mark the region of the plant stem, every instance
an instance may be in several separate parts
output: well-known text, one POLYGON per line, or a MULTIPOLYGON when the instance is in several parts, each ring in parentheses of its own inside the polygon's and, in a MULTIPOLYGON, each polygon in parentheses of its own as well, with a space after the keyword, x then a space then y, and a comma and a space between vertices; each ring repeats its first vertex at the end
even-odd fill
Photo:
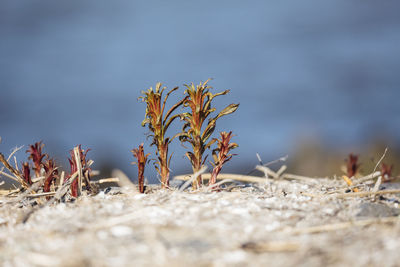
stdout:
MULTIPOLYGON (((201 144, 200 144, 194 148, 194 152, 195 158, 194 163, 192 168, 194 173, 198 172, 201 169, 202 165, 202 155, 200 147, 201 149, 201 144)), ((194 180, 193 181, 192 185, 192 189, 195 190, 199 188, 201 184, 202 179, 201 175, 197 175, 199 176, 194 180)))

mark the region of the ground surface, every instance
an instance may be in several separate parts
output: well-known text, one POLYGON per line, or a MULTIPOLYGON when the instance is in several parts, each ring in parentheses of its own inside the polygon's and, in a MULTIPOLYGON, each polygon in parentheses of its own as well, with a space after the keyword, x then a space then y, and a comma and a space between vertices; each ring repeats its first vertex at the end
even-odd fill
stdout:
POLYGON ((2 266, 319 266, 323 265, 336 266, 396 266, 400 261, 400 225, 395 216, 399 214, 395 195, 386 195, 384 200, 370 197, 342 198, 337 197, 325 198, 305 196, 301 192, 312 194, 323 194, 342 186, 342 181, 320 180, 316 182, 270 181, 268 184, 242 188, 236 187, 230 191, 214 192, 185 192, 157 190, 144 195, 130 193, 124 194, 114 194, 118 189, 107 193, 103 192, 93 197, 83 197, 74 203, 54 204, 35 211, 26 223, 20 223, 20 217, 30 208, 19 203, 10 203, 8 198, 0 198, 0 262, 2 266))

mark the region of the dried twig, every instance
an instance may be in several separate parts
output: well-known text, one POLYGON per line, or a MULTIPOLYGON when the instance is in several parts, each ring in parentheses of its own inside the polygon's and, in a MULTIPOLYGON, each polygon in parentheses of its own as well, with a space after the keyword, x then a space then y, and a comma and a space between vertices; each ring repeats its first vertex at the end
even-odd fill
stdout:
POLYGON ((388 150, 388 148, 386 147, 384 152, 382 156, 378 162, 377 163, 373 171, 373 174, 375 172, 379 165, 382 161, 386 155, 386 154, 388 150))
POLYGON ((83 174, 81 161, 80 154, 80 150, 79 146, 75 147, 74 147, 73 151, 75 159, 77 169, 78 173, 78 178, 77 195, 78 197, 81 196, 82 192, 82 178, 83 174))
POLYGON ((9 174, 2 171, 0 171, 0 175, 2 175, 19 183, 20 183, 20 180, 13 176, 9 174))
POLYGON ((5 158, 3 154, 1 152, 0 155, 0 161, 4 166, 6 168, 13 174, 18 181, 24 188, 28 188, 29 186, 24 180, 20 172, 18 172, 15 168, 11 166, 5 158))
POLYGON ((24 196, 27 198, 37 198, 45 196, 53 196, 57 193, 55 192, 45 192, 43 193, 31 194, 24 196))
MULTIPOLYGON (((14 154, 23 148, 23 146, 19 146, 21 147, 15 147, 11 153, 10 154, 8 158, 7 157, 7 162, 9 162, 9 161, 14 154)), ((3 172, 4 170, 4 165, 0 170, 0 172, 3 172)))
MULTIPOLYGON (((265 166, 259 165, 258 164, 255 168, 255 169, 260 171, 264 173, 266 179, 270 178, 268 177, 277 178, 277 174, 269 168, 265 166)), ((265 183, 265 178, 264 181, 265 183)))
POLYGON ((91 181, 92 184, 96 184, 111 183, 119 183, 120 181, 121 180, 117 177, 118 178, 108 178, 100 179, 96 181, 91 181))
POLYGON ((362 183, 366 181, 368 181, 380 176, 381 174, 381 172, 377 171, 375 172, 374 172, 368 175, 357 179, 353 179, 352 181, 354 185, 356 185, 362 183))

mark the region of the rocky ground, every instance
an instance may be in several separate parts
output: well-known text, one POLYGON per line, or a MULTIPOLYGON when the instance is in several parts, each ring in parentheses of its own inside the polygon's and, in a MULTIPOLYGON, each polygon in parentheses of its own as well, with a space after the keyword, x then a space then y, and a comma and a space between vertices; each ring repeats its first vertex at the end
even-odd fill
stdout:
MULTIPOLYGON (((367 266, 397 266, 400 261, 400 222, 396 217, 400 212, 396 194, 385 194, 374 196, 351 196, 342 180, 321 179, 305 181, 271 180, 263 184, 244 185, 234 184, 219 192, 193 192, 187 191, 150 189, 147 194, 139 194, 119 188, 106 189, 95 196, 82 197, 76 201, 49 205, 34 211, 25 223, 20 220, 30 209, 30 204, 5 197, 0 198, 0 262, 2 266, 289 266, 367 266)), ((358 188, 363 192, 371 190, 374 184, 366 182, 358 188)), ((386 190, 398 187, 394 184, 380 188, 386 190)))

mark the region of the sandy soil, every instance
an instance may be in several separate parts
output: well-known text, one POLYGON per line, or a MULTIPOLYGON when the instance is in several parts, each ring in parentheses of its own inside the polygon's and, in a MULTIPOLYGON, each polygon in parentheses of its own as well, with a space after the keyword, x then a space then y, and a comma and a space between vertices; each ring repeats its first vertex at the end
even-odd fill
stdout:
MULTIPOLYGON (((219 192, 183 192, 153 189, 147 194, 141 195, 115 188, 107 193, 103 191, 93 197, 83 197, 75 202, 53 204, 36 210, 24 224, 19 220, 30 208, 29 201, 15 203, 9 198, 0 198, 0 262, 2 266, 285 266, 366 266, 397 266, 400 261, 400 225, 396 217, 399 213, 396 194, 382 197, 356 197, 342 198, 334 194, 326 197, 330 191, 343 187, 343 181, 321 179, 316 182, 278 180, 255 186, 232 186, 230 190, 219 192), (306 196, 301 192, 318 195, 314 197, 306 196)), ((363 190, 369 190, 367 184, 363 190)))

